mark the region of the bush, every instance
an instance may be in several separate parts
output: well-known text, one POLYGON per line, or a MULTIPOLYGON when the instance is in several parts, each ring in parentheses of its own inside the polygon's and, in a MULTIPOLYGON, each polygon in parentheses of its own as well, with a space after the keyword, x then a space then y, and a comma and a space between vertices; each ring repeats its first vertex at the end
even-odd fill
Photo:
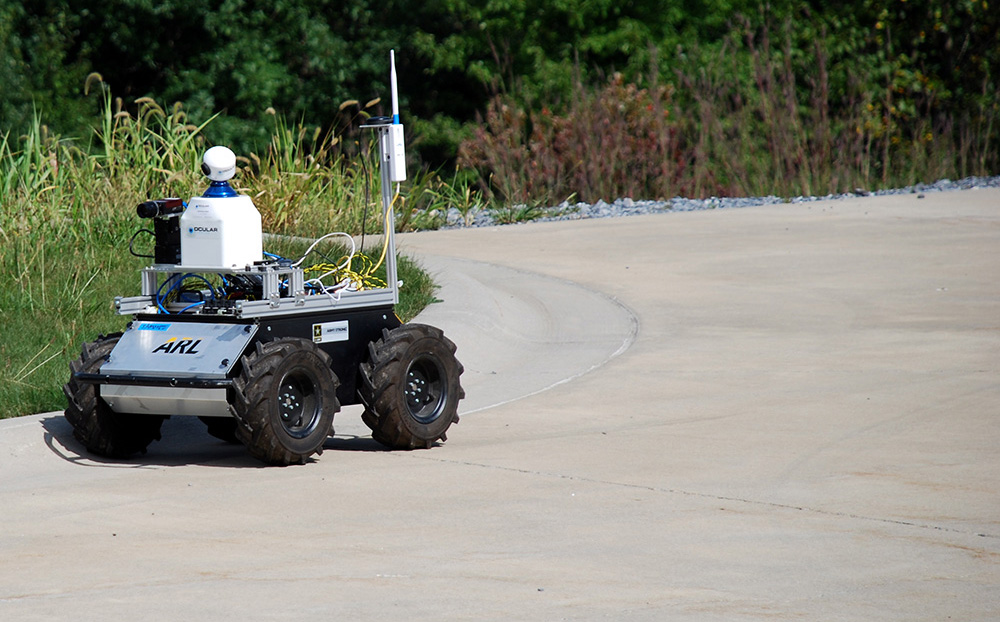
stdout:
POLYGON ((474 131, 460 146, 460 163, 477 170, 483 189, 495 200, 518 204, 555 204, 574 195, 587 202, 625 197, 640 198, 821 194, 903 185, 949 177, 990 174, 1000 169, 1000 107, 989 97, 971 98, 969 107, 946 106, 931 85, 907 90, 886 66, 870 59, 853 63, 849 72, 830 53, 837 46, 822 25, 816 30, 795 29, 789 19, 779 28, 738 18, 732 31, 719 48, 682 48, 671 64, 677 81, 676 89, 659 85, 655 58, 645 87, 616 75, 606 84, 591 88, 577 81, 574 94, 557 114, 543 106, 539 112, 519 94, 495 96, 474 131))
POLYGON ((601 89, 586 89, 578 80, 575 95, 564 114, 555 114, 545 106, 538 112, 525 112, 508 96, 495 96, 472 136, 461 144, 459 162, 480 172, 483 190, 496 200, 511 203, 555 204, 574 195, 587 202, 624 196, 647 197, 670 197, 679 191, 684 165, 679 155, 676 129, 670 123, 669 88, 657 85, 646 89, 627 82, 616 73, 601 89))

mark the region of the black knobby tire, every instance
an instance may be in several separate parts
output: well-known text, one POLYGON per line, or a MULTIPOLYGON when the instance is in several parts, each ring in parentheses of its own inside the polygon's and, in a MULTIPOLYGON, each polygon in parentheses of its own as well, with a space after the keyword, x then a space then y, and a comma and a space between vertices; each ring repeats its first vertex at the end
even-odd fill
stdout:
POLYGON ((322 445, 332 431, 333 417, 340 407, 336 395, 338 380, 331 368, 330 357, 311 341, 295 338, 283 338, 267 342, 260 342, 241 358, 241 373, 234 379, 230 408, 237 421, 235 436, 245 444, 252 455, 266 463, 281 466, 303 462, 312 455, 322 451, 322 445))
POLYGON ((460 419, 457 413, 458 403, 465 395, 460 383, 460 376, 464 370, 455 356, 456 346, 438 328, 420 324, 406 324, 390 331, 384 329, 382 338, 369 345, 369 360, 360 365, 359 397, 365 408, 362 418, 372 431, 372 437, 385 446, 396 449, 430 448, 436 440, 446 440, 446 430, 460 419))
POLYGON ((83 344, 80 358, 70 363, 71 378, 63 387, 68 403, 64 415, 74 429, 74 436, 88 451, 101 456, 113 458, 126 458, 144 451, 152 441, 160 439, 160 428, 165 417, 156 415, 116 413, 98 396, 97 385, 78 381, 72 374, 79 372, 97 373, 121 337, 121 332, 106 336, 101 335, 93 342, 83 344))

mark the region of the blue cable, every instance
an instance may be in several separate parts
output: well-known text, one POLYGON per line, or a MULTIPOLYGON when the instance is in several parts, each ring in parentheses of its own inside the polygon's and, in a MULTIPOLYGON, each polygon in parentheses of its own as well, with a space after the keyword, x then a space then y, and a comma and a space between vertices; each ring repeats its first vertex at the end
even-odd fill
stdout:
MULTIPOLYGON (((199 279, 207 285, 214 301, 216 297, 214 286, 206 278, 200 275, 192 273, 183 274, 161 297, 160 291, 168 282, 176 278, 179 275, 175 275, 168 279, 158 288, 157 295, 157 306, 166 314, 171 313, 163 306, 162 301, 169 297, 172 292, 179 287, 189 278, 194 278, 199 279)), ((190 308, 197 305, 191 305, 182 310, 181 313, 190 308)), ((195 304, 204 304, 204 300, 200 302, 195 304)))
MULTIPOLYGON (((170 313, 162 304, 163 297, 161 296, 161 292, 164 287, 172 280, 178 277, 180 275, 174 274, 162 283, 157 290, 156 295, 156 302, 157 306, 163 313, 168 314, 170 313)), ((168 292, 169 295, 169 289, 168 292)))

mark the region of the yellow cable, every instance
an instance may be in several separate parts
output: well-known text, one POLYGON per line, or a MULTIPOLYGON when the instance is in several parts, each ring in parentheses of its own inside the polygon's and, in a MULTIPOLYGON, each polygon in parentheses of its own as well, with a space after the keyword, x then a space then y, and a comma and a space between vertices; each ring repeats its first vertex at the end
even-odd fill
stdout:
MULTIPOLYGON (((390 226, 394 226, 393 217, 394 206, 395 200, 400 196, 398 190, 391 202, 389 207, 386 211, 385 220, 385 231, 388 232, 390 226)), ((373 272, 381 266, 386 256, 388 245, 388 234, 386 234, 381 255, 379 260, 371 270, 373 272)))
MULTIPOLYGON (((346 279, 358 290, 385 288, 387 283, 373 274, 380 268, 386 258, 388 247, 388 237, 386 234, 381 253, 377 262, 373 264, 371 258, 365 255, 348 256, 342 257, 337 265, 326 263, 315 264, 303 269, 305 273, 315 273, 332 274, 337 282, 341 282, 346 279), (353 262, 356 258, 362 264, 357 270, 353 269, 353 262)), ((386 212, 384 222, 385 230, 388 231, 388 226, 394 226, 394 204, 400 196, 398 189, 386 212)))

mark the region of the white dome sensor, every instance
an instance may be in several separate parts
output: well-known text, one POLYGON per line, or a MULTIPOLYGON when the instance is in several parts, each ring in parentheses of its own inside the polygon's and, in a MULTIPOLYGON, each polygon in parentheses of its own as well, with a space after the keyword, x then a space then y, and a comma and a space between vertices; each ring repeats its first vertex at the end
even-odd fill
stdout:
POLYGON ((218 182, 223 182, 230 179, 235 175, 236 165, 236 157, 233 151, 227 147, 223 146, 214 146, 206 151, 203 158, 202 171, 210 180, 218 182))

